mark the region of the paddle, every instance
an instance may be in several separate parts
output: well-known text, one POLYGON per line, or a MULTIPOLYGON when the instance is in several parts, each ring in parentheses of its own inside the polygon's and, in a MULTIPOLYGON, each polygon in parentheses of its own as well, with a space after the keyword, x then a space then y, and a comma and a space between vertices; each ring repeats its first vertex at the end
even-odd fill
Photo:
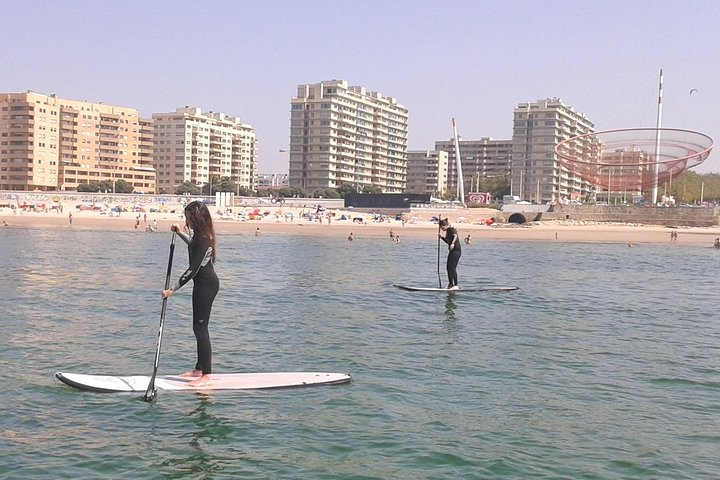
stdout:
POLYGON ((438 235, 437 256, 437 270, 439 286, 438 288, 442 288, 442 284, 440 270, 440 241, 441 243, 440 234, 440 220, 441 216, 439 214, 438 217, 438 235))
MULTIPOLYGON (((157 395, 157 391, 155 388, 155 380, 158 370, 163 328, 167 306, 167 298, 163 298, 160 321, 158 332, 156 353, 154 363, 154 369, 148 386, 144 396, 144 401, 149 402, 155 399, 157 395)), ((173 256, 175 243, 176 233, 173 231, 170 247, 165 286, 165 290, 169 289, 172 267, 173 256)))

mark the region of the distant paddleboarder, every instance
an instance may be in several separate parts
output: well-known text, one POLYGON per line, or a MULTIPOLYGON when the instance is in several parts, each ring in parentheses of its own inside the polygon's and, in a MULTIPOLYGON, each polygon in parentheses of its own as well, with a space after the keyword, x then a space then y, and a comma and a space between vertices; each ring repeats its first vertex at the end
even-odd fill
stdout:
POLYGON ((181 276, 173 288, 162 292, 163 298, 167 298, 191 280, 193 280, 192 306, 193 310, 193 330, 197 344, 197 361, 194 370, 179 375, 185 377, 198 377, 188 385, 199 386, 209 384, 211 380, 212 364, 212 352, 208 324, 214 299, 219 289, 219 280, 214 270, 214 263, 216 256, 216 238, 211 215, 206 205, 199 201, 195 201, 188 204, 184 210, 186 229, 190 235, 181 232, 178 224, 172 225, 171 230, 177 234, 188 245, 189 261, 189 267, 181 276))
POLYGON ((440 230, 444 232, 444 236, 439 233, 438 235, 448 246, 448 254, 446 266, 449 283, 447 289, 452 290, 459 290, 458 281, 457 268, 461 255, 461 247, 457 230, 452 225, 451 227, 447 218, 440 220, 439 225, 440 230))

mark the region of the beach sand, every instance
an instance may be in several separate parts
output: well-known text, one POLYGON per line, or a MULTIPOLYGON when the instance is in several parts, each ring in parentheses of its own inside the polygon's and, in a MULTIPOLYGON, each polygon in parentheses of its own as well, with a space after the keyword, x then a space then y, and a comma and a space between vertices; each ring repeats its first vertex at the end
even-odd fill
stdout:
MULTIPOLYGON (((523 224, 496 224, 488 227, 481 221, 492 216, 494 210, 484 209, 466 209, 443 212, 443 216, 447 216, 463 238, 470 233, 473 243, 488 240, 601 243, 622 243, 634 246, 653 243, 670 243, 670 232, 674 229, 666 226, 558 221, 548 221, 523 224)), ((414 210, 408 215, 414 219, 404 224, 400 221, 394 220, 376 223, 370 220, 370 215, 354 212, 342 212, 352 217, 363 216, 367 221, 361 225, 350 220, 332 220, 330 224, 324 219, 322 223, 299 218, 302 209, 283 208, 259 220, 224 219, 218 216, 213 217, 217 234, 255 235, 258 227, 261 235, 304 235, 346 237, 352 232, 354 239, 389 237, 390 228, 401 239, 436 238, 438 227, 429 220, 438 212, 427 210, 414 210), (293 220, 289 219, 288 213, 293 213, 293 220)), ((136 231, 137 213, 123 212, 120 216, 112 217, 97 212, 72 210, 72 225, 69 225, 69 213, 14 212, 8 208, 0 209, 0 228, 40 228, 121 231, 135 231, 146 235, 146 226, 157 220, 159 232, 168 231, 174 222, 184 226, 184 220, 176 213, 147 213, 147 223, 142 212, 136 231)), ((703 244, 711 247, 716 237, 720 237, 720 227, 677 227, 678 236, 676 244, 703 244)))

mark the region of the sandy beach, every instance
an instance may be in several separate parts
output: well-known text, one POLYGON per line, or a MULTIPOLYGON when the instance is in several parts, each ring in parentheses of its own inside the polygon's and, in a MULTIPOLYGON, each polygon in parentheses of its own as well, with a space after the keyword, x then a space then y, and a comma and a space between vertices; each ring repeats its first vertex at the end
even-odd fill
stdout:
MULTIPOLYGON (((486 225, 482 220, 492 217, 494 211, 489 209, 465 209, 442 212, 464 237, 470 233, 473 242, 489 240, 603 243, 622 243, 636 245, 654 243, 670 243, 670 232, 674 229, 666 226, 598 223, 570 221, 548 221, 523 224, 504 224, 486 225)), ((355 240, 377 237, 388 237, 391 229, 400 239, 421 238, 435 238, 438 226, 429 219, 437 213, 429 210, 414 210, 406 213, 407 223, 392 219, 381 222, 372 221, 370 214, 354 212, 338 212, 328 225, 326 218, 321 222, 301 218, 304 209, 296 208, 279 209, 260 219, 240 220, 236 217, 229 219, 214 215, 217 234, 255 235, 258 230, 261 235, 305 235, 347 237, 351 232, 355 240), (364 217, 364 223, 352 222, 351 217, 364 217), (344 213, 349 219, 338 220, 344 213)), ((44 228, 125 231, 136 231, 143 234, 148 233, 146 227, 157 223, 159 231, 168 231, 172 223, 185 224, 178 213, 146 213, 124 212, 119 216, 109 216, 96 211, 82 211, 72 210, 72 226, 68 213, 19 211, 3 208, 0 212, 0 228, 44 228)), ((676 244, 703 244, 711 247, 716 237, 720 237, 720 227, 677 227, 678 236, 676 244)))

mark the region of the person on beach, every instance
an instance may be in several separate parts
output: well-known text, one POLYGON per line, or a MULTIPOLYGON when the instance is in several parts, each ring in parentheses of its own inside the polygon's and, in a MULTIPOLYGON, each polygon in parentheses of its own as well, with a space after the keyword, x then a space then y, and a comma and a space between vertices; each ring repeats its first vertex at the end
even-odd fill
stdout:
POLYGON ((193 280, 192 306, 193 314, 193 330, 197 344, 197 362, 194 369, 179 376, 184 377, 198 377, 188 384, 194 386, 208 385, 211 381, 212 363, 212 352, 208 326, 213 302, 219 290, 219 280, 214 269, 214 264, 216 256, 216 238, 211 215, 206 205, 198 201, 193 201, 186 206, 184 211, 186 223, 185 228, 191 235, 181 232, 178 224, 173 224, 171 228, 188 246, 189 262, 189 267, 181 276, 173 288, 162 292, 163 298, 167 298, 184 285, 193 280))
POLYGON ((452 290, 459 290, 457 268, 461 255, 461 247, 457 230, 452 225, 451 227, 447 218, 439 221, 439 228, 445 233, 444 237, 440 232, 438 235, 448 246, 448 254, 446 266, 449 283, 447 289, 452 290))

